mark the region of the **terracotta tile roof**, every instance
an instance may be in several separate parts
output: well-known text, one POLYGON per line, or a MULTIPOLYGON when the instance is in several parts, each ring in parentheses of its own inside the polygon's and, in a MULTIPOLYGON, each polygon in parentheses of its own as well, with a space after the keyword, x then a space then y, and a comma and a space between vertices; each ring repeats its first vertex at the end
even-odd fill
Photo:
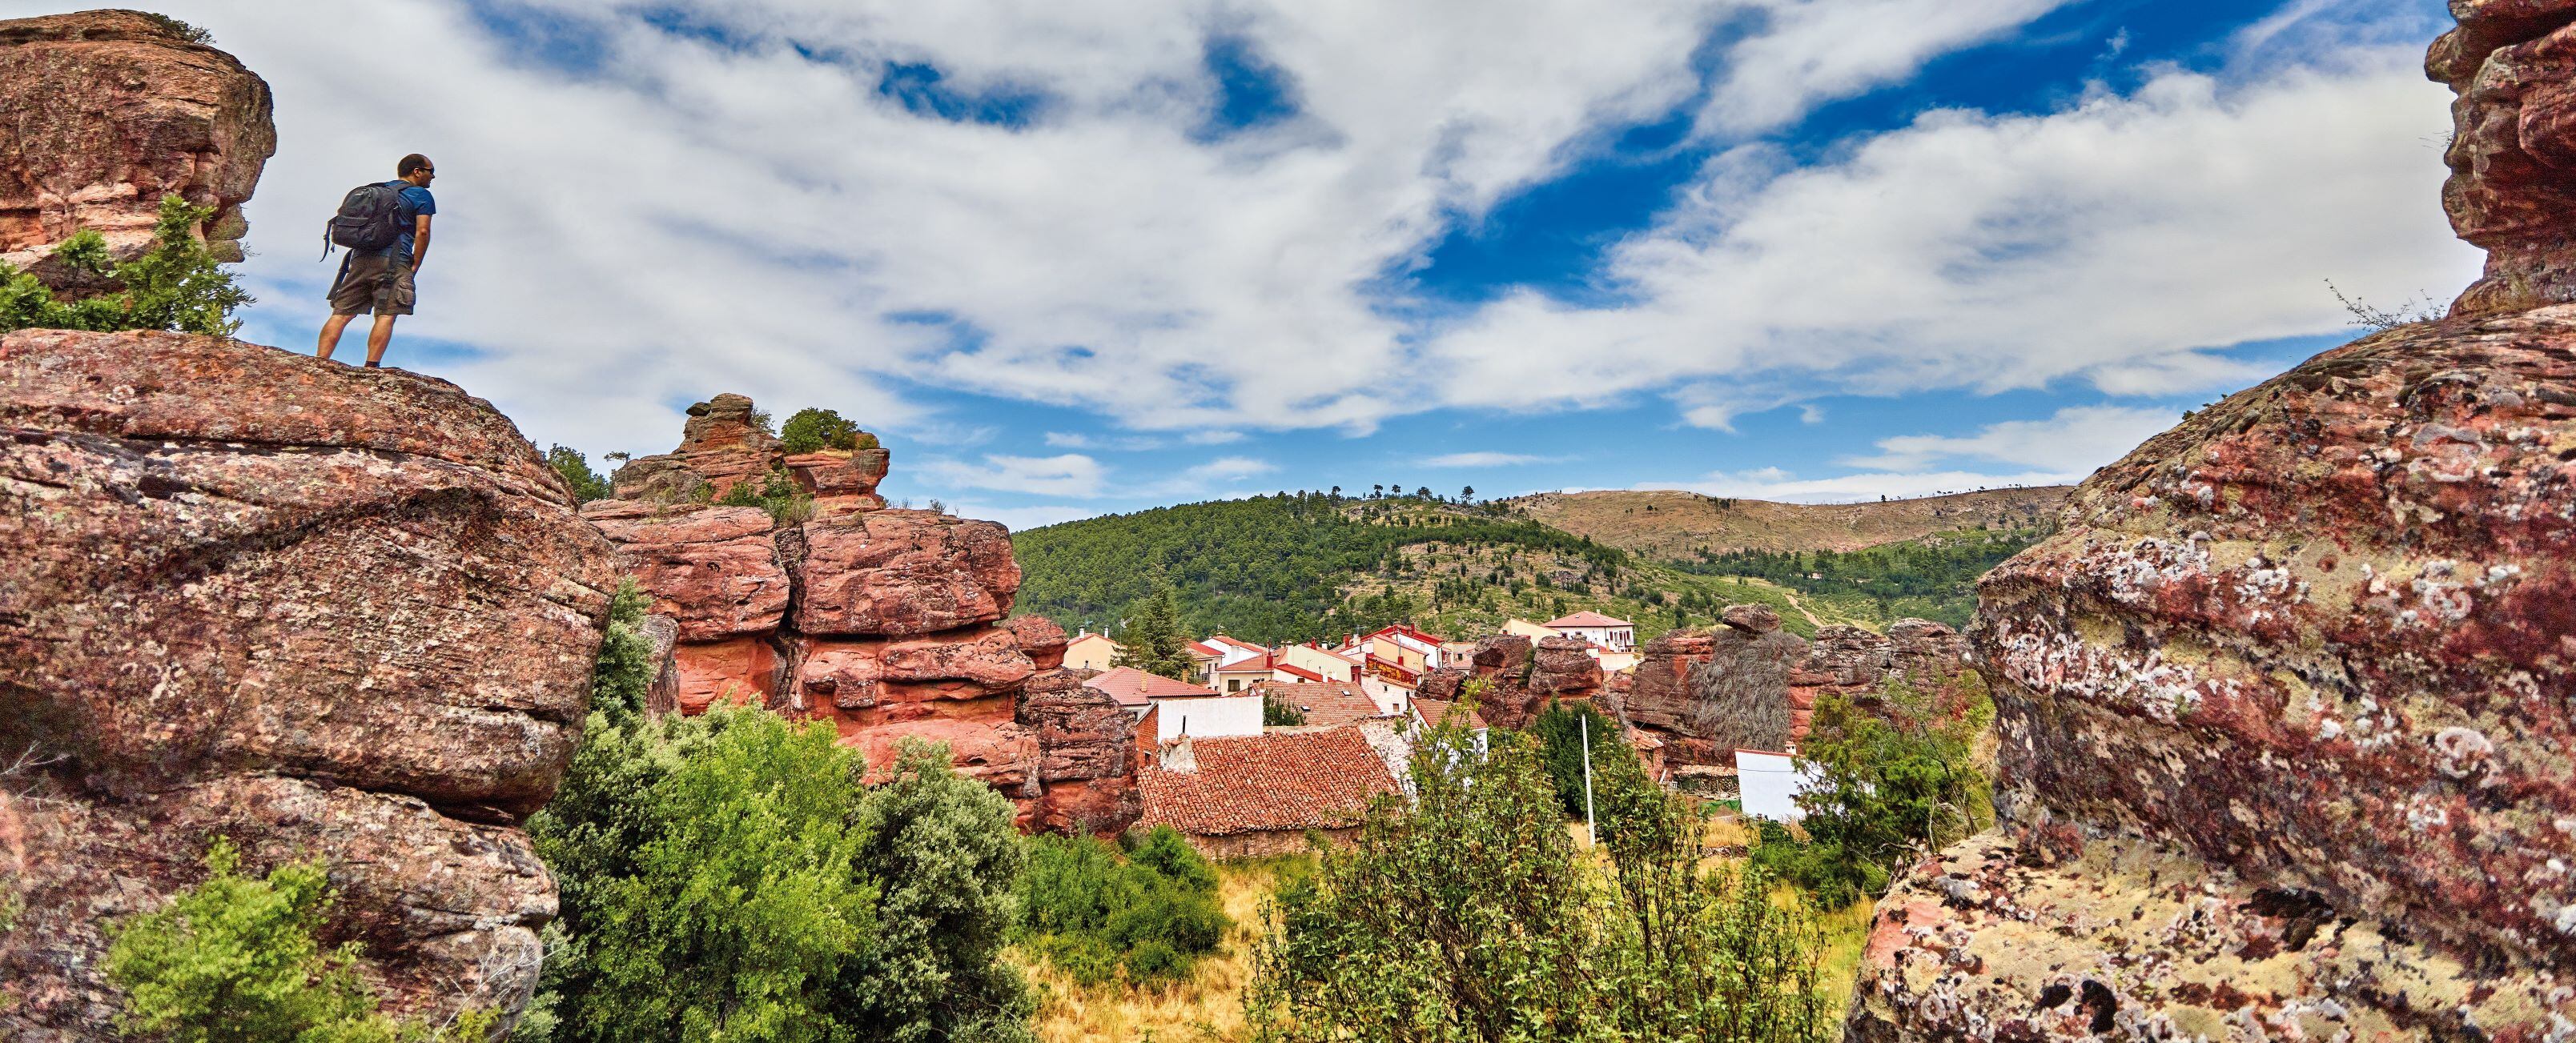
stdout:
POLYGON ((1146 705, 1155 699, 1185 697, 1216 696, 1217 692, 1200 686, 1151 674, 1132 667, 1119 667, 1082 682, 1085 686, 1110 694, 1122 705, 1131 707, 1146 705))
POLYGON ((1316 727, 1336 727, 1369 718, 1387 716, 1361 686, 1349 683, 1293 683, 1272 681, 1256 683, 1251 690, 1262 695, 1299 708, 1305 717, 1305 725, 1316 727))
POLYGON ((1542 625, 1550 628, 1571 627, 1624 627, 1634 625, 1596 612, 1587 610, 1578 612, 1550 621, 1542 625))
POLYGON ((1221 658, 1223 654, 1220 650, 1200 642, 1193 641, 1187 643, 1186 647, 1193 655, 1208 658, 1221 658))
POLYGON ((1313 682, 1321 682, 1328 680, 1322 675, 1315 672, 1282 661, 1273 663, 1274 671, 1286 673, 1313 682))
POLYGON ((1143 826, 1166 824, 1191 835, 1214 836, 1259 831, 1345 828, 1359 824, 1371 799, 1399 792, 1384 762, 1357 729, 1343 728, 1191 740, 1196 771, 1175 773, 1150 762, 1139 772, 1143 826))
MULTIPOLYGON (((1438 727, 1456 706, 1453 701, 1416 698, 1412 705, 1426 726, 1438 727)), ((1487 728, 1487 724, 1475 710, 1469 709, 1463 725, 1470 730, 1487 728)))

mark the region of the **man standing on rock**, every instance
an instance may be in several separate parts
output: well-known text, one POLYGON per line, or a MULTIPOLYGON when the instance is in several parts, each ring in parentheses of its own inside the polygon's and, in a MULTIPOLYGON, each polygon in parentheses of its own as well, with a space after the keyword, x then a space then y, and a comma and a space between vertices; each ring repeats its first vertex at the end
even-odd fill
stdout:
MULTIPOLYGON (((398 178, 380 186, 395 190, 394 217, 400 231, 391 245, 378 249, 352 249, 345 259, 328 298, 334 312, 320 331, 316 356, 330 360, 345 326, 354 316, 372 309, 375 318, 367 342, 366 367, 377 368, 386 352, 396 316, 412 314, 416 296, 416 273, 428 250, 436 204, 428 187, 435 176, 434 164, 424 155, 410 154, 398 161, 398 178)), ((360 194, 354 192, 341 211, 345 217, 360 194)))

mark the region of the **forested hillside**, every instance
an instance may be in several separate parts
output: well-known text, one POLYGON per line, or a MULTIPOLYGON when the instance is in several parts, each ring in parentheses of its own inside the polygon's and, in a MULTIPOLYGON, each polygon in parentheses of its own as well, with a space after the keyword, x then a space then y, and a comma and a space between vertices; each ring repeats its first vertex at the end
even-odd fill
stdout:
POLYGON ((1407 619, 1446 636, 1472 638, 1496 631, 1511 615, 1540 621, 1578 609, 1595 609, 1638 623, 1641 639, 1683 625, 1709 625, 1727 604, 1760 603, 1772 606, 1801 634, 1835 622, 1875 627, 1907 614, 1965 624, 1974 576, 2030 541, 2030 530, 1967 530, 1848 554, 1702 555, 1687 562, 1654 560, 1531 520, 1513 504, 1464 504, 1422 497, 1349 498, 1317 493, 1288 494, 1171 507, 1060 524, 1016 534, 1013 542, 1026 576, 1018 601, 1019 611, 1050 616, 1067 626, 1115 632, 1131 607, 1160 581, 1174 585, 1189 631, 1219 631, 1265 643, 1318 639, 1407 619))

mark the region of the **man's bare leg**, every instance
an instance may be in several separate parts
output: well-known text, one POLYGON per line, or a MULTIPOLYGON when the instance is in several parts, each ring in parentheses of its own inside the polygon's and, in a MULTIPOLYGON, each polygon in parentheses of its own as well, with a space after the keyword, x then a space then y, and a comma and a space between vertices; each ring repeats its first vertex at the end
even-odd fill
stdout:
POLYGON ((331 358, 345 327, 354 316, 334 314, 327 319, 320 332, 317 347, 317 358, 327 360, 331 358))
POLYGON ((368 338, 368 350, 365 363, 366 367, 378 367, 388 347, 396 316, 391 314, 380 314, 375 317, 368 338))

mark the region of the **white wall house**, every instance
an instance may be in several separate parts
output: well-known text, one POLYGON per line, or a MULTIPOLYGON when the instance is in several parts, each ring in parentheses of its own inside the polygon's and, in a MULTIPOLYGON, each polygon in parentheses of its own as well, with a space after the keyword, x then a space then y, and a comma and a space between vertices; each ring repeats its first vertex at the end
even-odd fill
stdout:
POLYGON ((1590 611, 1582 611, 1541 624, 1546 628, 1562 635, 1579 639, 1608 650, 1624 651, 1635 647, 1635 629, 1632 623, 1590 611))
POLYGON ((1734 754, 1742 813, 1749 818, 1762 818, 1785 822, 1802 819, 1804 812, 1796 803, 1796 797, 1816 782, 1817 772, 1786 753, 1737 749, 1734 754))
POLYGON ((1262 699, 1256 695, 1155 699, 1156 741, 1169 742, 1185 734, 1195 738, 1259 735, 1263 732, 1262 699))

